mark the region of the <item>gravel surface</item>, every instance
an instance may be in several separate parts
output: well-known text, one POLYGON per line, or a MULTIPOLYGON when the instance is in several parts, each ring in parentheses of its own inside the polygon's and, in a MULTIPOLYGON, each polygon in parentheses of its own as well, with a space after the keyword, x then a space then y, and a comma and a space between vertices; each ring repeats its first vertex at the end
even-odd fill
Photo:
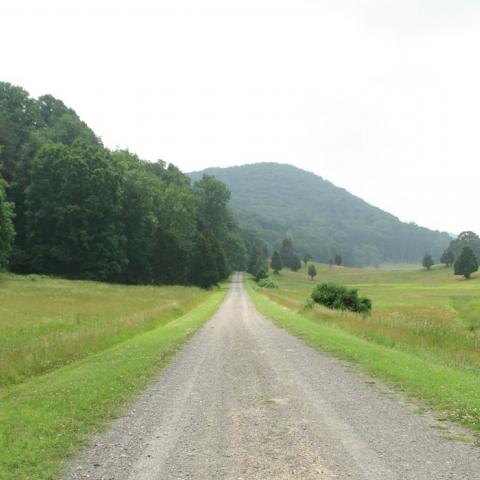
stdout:
POLYGON ((108 433, 98 437, 70 469, 67 479, 145 480, 195 479, 202 480, 298 479, 419 480, 471 480, 480 479, 480 449, 445 437, 465 432, 458 428, 438 422, 430 415, 415 415, 416 406, 382 385, 355 371, 345 362, 314 351, 270 322, 257 312, 237 275, 225 300, 217 313, 186 345, 159 377, 122 417, 115 421, 108 433))

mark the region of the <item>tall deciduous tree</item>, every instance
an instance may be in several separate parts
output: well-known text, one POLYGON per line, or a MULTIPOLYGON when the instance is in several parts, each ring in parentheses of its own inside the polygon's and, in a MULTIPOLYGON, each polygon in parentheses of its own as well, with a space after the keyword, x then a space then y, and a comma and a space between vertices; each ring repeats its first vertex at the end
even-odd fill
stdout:
POLYGON ((478 269, 478 262, 474 252, 472 248, 468 246, 464 246, 459 254, 456 259, 454 265, 454 271, 455 275, 463 275, 465 278, 469 279, 472 273, 476 272, 478 269))
POLYGON ((33 269, 46 273, 57 274, 79 278, 89 278, 103 280, 116 280, 121 278, 128 263, 126 252, 126 241, 121 216, 121 179, 118 171, 107 152, 100 148, 91 146, 81 142, 76 142, 70 147, 60 144, 48 144, 43 147, 32 164, 32 180, 27 192, 27 228, 28 242, 31 249, 33 269))
POLYGON ((314 277, 317 275, 317 271, 315 265, 311 264, 310 264, 308 268, 308 274, 310 277, 313 282, 314 277))

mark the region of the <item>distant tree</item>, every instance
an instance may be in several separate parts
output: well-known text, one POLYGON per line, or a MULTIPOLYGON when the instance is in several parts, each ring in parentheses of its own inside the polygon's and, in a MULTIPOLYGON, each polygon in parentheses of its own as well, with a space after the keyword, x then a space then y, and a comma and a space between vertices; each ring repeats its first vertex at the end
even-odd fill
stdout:
POLYGON ((280 253, 281 258, 283 265, 292 269, 292 265, 296 264, 295 256, 296 256, 292 240, 286 236, 282 242, 280 253))
POLYGON ((425 255, 423 258, 422 263, 423 267, 427 269, 428 270, 432 269, 431 268, 434 264, 434 262, 431 255, 429 254, 425 254, 425 255))
POLYGON ((457 257, 464 246, 469 246, 473 251, 478 260, 480 257, 480 237, 475 233, 471 231, 465 231, 460 233, 457 238, 451 241, 448 248, 453 254, 454 258, 457 257))
POLYGON ((272 270, 277 274, 280 272, 283 267, 282 261, 279 253, 275 250, 272 256, 271 265, 272 270))
POLYGON ((449 267, 453 264, 454 260, 454 255, 451 249, 449 248, 447 248, 443 253, 441 257, 440 262, 444 264, 448 267, 449 267))
POLYGON ((198 235, 195 245, 192 266, 192 277, 195 284, 203 288, 209 288, 225 278, 227 274, 225 257, 220 245, 213 234, 206 230, 198 235))
POLYGON ((295 255, 291 260, 290 267, 292 271, 298 271, 301 267, 301 262, 299 257, 295 255))
POLYGON ((476 272, 478 269, 478 262, 474 252, 472 248, 468 246, 464 246, 454 262, 454 275, 462 275, 466 278, 469 279, 472 273, 476 272))
POLYGON ((262 267, 256 272, 255 277, 255 281, 257 282, 268 277, 268 272, 266 268, 264 267, 262 267))
POLYGON ((265 247, 262 241, 257 238, 254 242, 251 248, 248 261, 248 267, 247 271, 255 277, 257 273, 260 269, 268 270, 267 259, 267 252, 265 251, 265 247))
POLYGON ((183 251, 179 244, 178 240, 174 234, 165 230, 158 228, 153 240, 151 259, 151 265, 153 281, 157 284, 181 284, 185 282, 186 278, 185 263, 183 259, 187 256, 187 252, 183 251))
POLYGON ((306 267, 308 263, 312 258, 311 255, 307 253, 307 254, 304 255, 303 260, 305 264, 306 267))
POLYGON ((13 224, 13 205, 6 200, 5 189, 5 183, 0 177, 0 270, 5 268, 7 266, 9 257, 12 249, 15 234, 13 224))
POLYGON ((317 275, 317 271, 315 265, 311 264, 310 264, 308 268, 308 274, 310 277, 313 282, 314 277, 317 275))
POLYGON ((341 256, 342 255, 336 254, 334 258, 334 261, 337 266, 341 266, 343 262, 343 260, 341 256))

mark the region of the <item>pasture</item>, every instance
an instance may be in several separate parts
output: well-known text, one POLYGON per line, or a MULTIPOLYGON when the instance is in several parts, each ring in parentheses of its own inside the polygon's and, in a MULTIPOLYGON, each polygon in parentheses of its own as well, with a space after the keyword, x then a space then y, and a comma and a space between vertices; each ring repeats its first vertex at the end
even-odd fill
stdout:
POLYGON ((478 273, 473 275, 471 280, 453 276, 451 268, 437 267, 429 271, 418 268, 414 270, 357 269, 316 264, 318 274, 314 281, 309 280, 304 266, 298 273, 283 269, 279 275, 272 274, 271 278, 278 284, 279 289, 262 289, 262 293, 278 303, 296 311, 300 311, 310 319, 330 325, 375 343, 411 352, 424 357, 433 357, 445 364, 480 372, 480 277, 478 273), (315 283, 328 281, 357 288, 360 295, 369 297, 373 302, 373 312, 367 316, 341 311, 335 311, 316 305, 312 308, 304 308, 315 283))

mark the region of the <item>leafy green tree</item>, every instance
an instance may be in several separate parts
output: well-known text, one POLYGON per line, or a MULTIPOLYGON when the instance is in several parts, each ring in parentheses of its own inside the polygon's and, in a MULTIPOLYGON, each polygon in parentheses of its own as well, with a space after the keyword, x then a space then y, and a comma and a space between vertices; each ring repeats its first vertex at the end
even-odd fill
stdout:
POLYGON ((6 268, 12 248, 15 234, 13 223, 13 205, 6 200, 5 187, 6 183, 0 177, 0 270, 6 268))
POLYGON ((128 264, 126 252, 126 241, 121 215, 121 201, 122 187, 119 172, 108 153, 103 149, 80 142, 76 142, 70 147, 60 144, 46 144, 40 151, 32 163, 31 183, 27 190, 27 239, 31 251, 33 268, 42 273, 62 275, 70 277, 103 280, 117 280, 121 278, 128 264))
POLYGON ((246 269, 247 259, 247 252, 245 244, 240 234, 236 231, 228 231, 224 239, 223 245, 228 263, 231 269, 235 271, 243 271, 246 269))
POLYGON ((280 251, 280 255, 283 265, 295 271, 301 268, 301 263, 298 267, 299 259, 297 255, 296 255, 292 240, 286 236, 282 242, 280 251))
POLYGON ((151 265, 152 275, 154 283, 167 285, 180 284, 184 284, 187 279, 187 262, 185 261, 188 257, 188 252, 182 249, 175 235, 171 232, 165 230, 159 227, 155 235, 152 248, 151 259, 151 265))
POLYGON ((268 272, 266 268, 264 267, 262 267, 256 272, 255 277, 255 281, 258 283, 260 280, 268 278, 268 272))
POLYGON ((275 250, 272 256, 271 265, 272 270, 277 274, 282 270, 283 266, 283 264, 280 255, 277 250, 275 250))
POLYGON ((315 276, 317 275, 317 271, 315 266, 314 264, 310 264, 308 268, 308 274, 310 277, 313 282, 315 276))
POLYGON ((304 255, 303 260, 305 264, 306 268, 308 263, 312 258, 311 255, 307 253, 307 254, 304 255))
POLYGON ((449 246, 447 250, 451 251, 454 257, 454 258, 458 256, 464 246, 469 246, 473 251, 476 257, 480 259, 480 237, 475 233, 471 231, 465 231, 460 233, 457 238, 451 241, 449 246))
POLYGON ((432 269, 431 268, 434 264, 434 262, 431 255, 429 254, 425 254, 422 261, 422 266, 428 270, 432 269))
POLYGON ((337 266, 341 266, 343 264, 343 260, 341 255, 337 254, 336 254, 334 258, 334 262, 337 266))
POLYGON ((221 275, 219 271, 217 260, 218 254, 214 240, 215 239, 214 235, 207 231, 205 231, 199 234, 195 243, 192 267, 192 277, 194 284, 207 289, 217 284, 221 279, 221 275))
POLYGON ((453 263, 455 258, 453 252, 450 248, 447 248, 443 253, 441 257, 440 261, 448 267, 450 267, 453 263))
POLYGON ((204 175, 201 180, 197 181, 194 185, 194 190, 197 200, 197 204, 199 228, 201 231, 206 230, 211 232, 219 239, 223 239, 231 217, 228 207, 228 202, 230 198, 230 193, 224 184, 212 176, 204 175))
POLYGON ((473 250, 470 246, 464 246, 454 262, 454 275, 462 275, 466 278, 469 279, 472 273, 476 272, 478 269, 478 263, 477 259, 473 250))
POLYGON ((248 264, 248 272, 255 276, 260 269, 268 270, 267 263, 267 254, 264 244, 258 238, 252 246, 249 257, 248 264))
POLYGON ((301 266, 301 262, 299 257, 295 255, 291 260, 290 267, 292 271, 296 271, 300 270, 301 266))

